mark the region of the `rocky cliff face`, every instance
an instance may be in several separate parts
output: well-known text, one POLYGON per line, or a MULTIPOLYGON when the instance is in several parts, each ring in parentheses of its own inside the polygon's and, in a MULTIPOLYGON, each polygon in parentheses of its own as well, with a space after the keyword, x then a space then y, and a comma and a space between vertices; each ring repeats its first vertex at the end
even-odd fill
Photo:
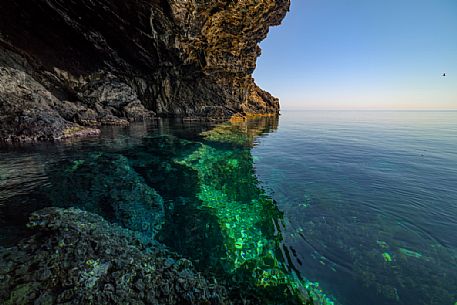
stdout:
POLYGON ((259 42, 266 37, 269 27, 280 23, 288 10, 291 0, 59 0, 3 0, 0 4, 0 141, 54 139, 86 134, 97 133, 97 126, 113 124, 120 125, 157 116, 174 116, 223 118, 238 114, 270 114, 279 112, 279 101, 258 87, 251 76, 260 53, 259 42))

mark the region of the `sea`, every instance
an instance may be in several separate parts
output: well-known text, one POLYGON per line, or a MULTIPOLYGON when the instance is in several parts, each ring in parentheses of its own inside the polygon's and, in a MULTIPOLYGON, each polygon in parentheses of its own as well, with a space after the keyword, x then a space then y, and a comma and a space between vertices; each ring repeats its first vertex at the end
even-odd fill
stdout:
POLYGON ((135 123, 127 127, 103 127, 101 136, 53 143, 18 144, 0 147, 0 247, 12 247, 20 240, 34 233, 25 227, 30 213, 48 206, 75 207, 99 214, 112 223, 134 230, 146 227, 125 220, 126 212, 116 213, 120 205, 132 209, 130 216, 143 212, 142 189, 151 189, 160 196, 164 211, 162 223, 156 232, 141 231, 146 239, 151 236, 181 255, 191 260, 200 272, 218 277, 229 285, 245 286, 262 298, 262 304, 385 305, 457 305, 457 111, 352 111, 284 110, 279 117, 259 117, 229 122, 205 123, 175 119, 161 119, 146 123, 135 123))

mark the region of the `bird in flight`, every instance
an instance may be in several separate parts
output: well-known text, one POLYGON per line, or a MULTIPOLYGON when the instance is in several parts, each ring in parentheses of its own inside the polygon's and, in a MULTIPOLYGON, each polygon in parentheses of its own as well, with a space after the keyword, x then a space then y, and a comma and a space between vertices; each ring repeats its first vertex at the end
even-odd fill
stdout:
POLYGON ((446 73, 443 73, 442 75, 443 77, 446 76, 446 73))

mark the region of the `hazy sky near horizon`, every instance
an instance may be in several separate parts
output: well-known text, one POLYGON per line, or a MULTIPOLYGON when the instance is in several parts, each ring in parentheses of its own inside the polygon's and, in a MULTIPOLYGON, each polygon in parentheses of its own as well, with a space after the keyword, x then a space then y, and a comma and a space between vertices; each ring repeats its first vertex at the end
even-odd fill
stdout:
POLYGON ((457 0, 292 0, 291 10, 281 26, 272 28, 266 40, 261 43, 262 54, 258 61, 254 76, 259 86, 280 98, 282 109, 306 108, 327 109, 379 108, 386 109, 457 109, 457 0), (447 77, 441 77, 442 73, 446 73, 447 77))

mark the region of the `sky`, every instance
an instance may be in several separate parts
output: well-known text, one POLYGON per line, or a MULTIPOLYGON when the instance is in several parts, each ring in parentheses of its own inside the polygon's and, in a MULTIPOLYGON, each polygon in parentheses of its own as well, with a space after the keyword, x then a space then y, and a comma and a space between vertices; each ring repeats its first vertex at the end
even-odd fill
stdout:
POLYGON ((254 77, 259 86, 280 98, 282 109, 457 109, 457 0, 292 0, 291 10, 281 26, 271 28, 267 39, 261 43, 262 54, 258 61, 254 77))

